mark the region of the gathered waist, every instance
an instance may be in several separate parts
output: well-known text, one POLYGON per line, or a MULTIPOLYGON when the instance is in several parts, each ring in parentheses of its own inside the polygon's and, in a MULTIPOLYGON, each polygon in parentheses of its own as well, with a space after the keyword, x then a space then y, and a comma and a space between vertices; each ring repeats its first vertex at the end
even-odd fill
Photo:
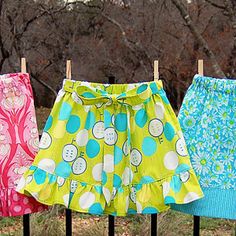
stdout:
POLYGON ((80 104, 89 105, 101 103, 104 103, 108 105, 115 104, 125 104, 133 106, 143 103, 153 95, 156 94, 160 94, 164 93, 163 86, 161 81, 156 81, 139 83, 127 84, 106 84, 96 83, 90 82, 76 81, 65 79, 63 85, 64 91, 70 92, 80 104))
POLYGON ((236 94, 236 80, 223 78, 225 79, 203 76, 202 76, 198 74, 194 76, 192 85, 193 84, 195 86, 200 87, 209 91, 214 91, 223 92, 229 94, 236 94))

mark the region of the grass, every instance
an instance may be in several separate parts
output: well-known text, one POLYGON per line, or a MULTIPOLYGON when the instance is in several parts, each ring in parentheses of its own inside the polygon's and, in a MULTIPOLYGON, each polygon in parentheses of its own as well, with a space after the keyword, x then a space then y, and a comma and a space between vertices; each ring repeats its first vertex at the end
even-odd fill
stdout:
MULTIPOLYGON (((60 206, 55 206, 48 211, 47 211, 31 215, 31 235, 36 236, 42 236, 42 232, 44 236, 65 236, 65 223, 64 208, 60 206)), ((193 223, 192 216, 169 210, 169 211, 158 215, 158 230, 160 236, 188 236, 192 235, 193 223)), ((108 227, 108 217, 99 217, 73 212, 73 221, 72 225, 73 229, 73 235, 78 236, 102 236, 107 235, 108 227)), ((150 235, 150 216, 144 215, 137 215, 139 216, 121 217, 116 217, 115 222, 115 231, 117 236, 123 236, 150 235)), ((216 219, 201 217, 201 236, 236 236, 236 224, 232 221, 221 219, 216 219)), ((22 217, 10 217, 4 218, 0 217, 0 236, 10 235, 13 236, 22 236, 22 217)), ((38 108, 36 111, 39 130, 41 132, 51 109, 45 108, 38 108)))
MULTIPOLYGON (((31 215, 31 234, 35 236, 42 236, 42 232, 44 236, 65 236, 65 225, 64 208, 60 206, 54 206, 51 210, 31 215)), ((170 210, 169 211, 158 215, 158 230, 160 236, 188 236, 192 235, 193 221, 191 216, 170 210)), ((73 235, 78 236, 102 236, 107 235, 108 227, 108 218, 105 216, 99 217, 73 212, 73 235)), ((146 235, 150 235, 150 216, 146 215, 137 215, 139 216, 121 217, 115 217, 115 230, 117 236, 127 236, 146 235)), ((235 223, 232 221, 222 219, 202 218, 201 219, 201 236, 235 236, 235 223)), ((1 218, 0 223, 0 236, 7 235, 18 236, 22 235, 22 217, 10 217, 8 218, 1 218)))

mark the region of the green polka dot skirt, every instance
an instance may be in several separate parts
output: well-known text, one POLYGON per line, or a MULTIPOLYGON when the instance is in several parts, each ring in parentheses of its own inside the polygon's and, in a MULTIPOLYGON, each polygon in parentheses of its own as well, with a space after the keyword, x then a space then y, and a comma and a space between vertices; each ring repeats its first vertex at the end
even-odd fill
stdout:
POLYGON ((59 92, 50 115, 47 120, 40 143, 40 150, 31 167, 26 171, 17 188, 20 193, 31 195, 38 201, 47 205, 60 204, 79 212, 84 212, 92 214, 110 214, 120 216, 139 213, 146 214, 151 214, 168 210, 171 203, 181 204, 191 202, 203 197, 199 184, 191 165, 183 136, 177 119, 163 89, 161 81, 130 84, 119 84, 113 85, 65 80, 63 87, 59 92))

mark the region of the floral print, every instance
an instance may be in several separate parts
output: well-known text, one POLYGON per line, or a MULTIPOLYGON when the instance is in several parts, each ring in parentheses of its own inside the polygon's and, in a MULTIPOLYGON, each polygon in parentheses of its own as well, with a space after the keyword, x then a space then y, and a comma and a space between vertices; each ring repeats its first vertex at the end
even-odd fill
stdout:
POLYGON ((34 198, 25 196, 16 192, 15 188, 18 184, 21 177, 31 164, 38 149, 38 131, 35 116, 34 103, 32 95, 32 90, 30 84, 29 75, 25 73, 17 73, 13 74, 8 74, 0 76, 0 125, 0 204, 0 216, 16 216, 30 213, 42 210, 46 207, 36 202, 34 198))
POLYGON ((215 217, 220 217, 236 219, 236 201, 231 202, 231 198, 236 200, 236 109, 236 80, 218 79, 196 75, 185 97, 178 117, 182 128, 189 152, 193 168, 199 180, 205 195, 204 199, 186 206, 174 206, 172 208, 192 214, 215 217), (218 211, 206 207, 212 205, 217 205, 218 211), (223 201, 221 206, 220 199, 223 201))

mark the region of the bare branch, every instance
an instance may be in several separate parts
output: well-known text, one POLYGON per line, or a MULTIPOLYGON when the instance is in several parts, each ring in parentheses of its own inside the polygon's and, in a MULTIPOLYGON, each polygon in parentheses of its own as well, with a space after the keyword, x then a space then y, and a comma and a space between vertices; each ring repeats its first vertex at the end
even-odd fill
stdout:
POLYGON ((216 3, 215 1, 209 0, 205 0, 206 2, 217 8, 221 9, 226 10, 226 9, 225 5, 221 5, 216 3))
POLYGON ((215 73, 221 77, 226 77, 224 73, 221 69, 212 50, 209 47, 207 42, 200 33, 197 28, 194 24, 184 5, 179 2, 181 1, 177 0, 171 0, 172 2, 176 7, 181 15, 183 19, 186 23, 189 29, 193 35, 195 39, 202 48, 207 57, 211 60, 215 73))

